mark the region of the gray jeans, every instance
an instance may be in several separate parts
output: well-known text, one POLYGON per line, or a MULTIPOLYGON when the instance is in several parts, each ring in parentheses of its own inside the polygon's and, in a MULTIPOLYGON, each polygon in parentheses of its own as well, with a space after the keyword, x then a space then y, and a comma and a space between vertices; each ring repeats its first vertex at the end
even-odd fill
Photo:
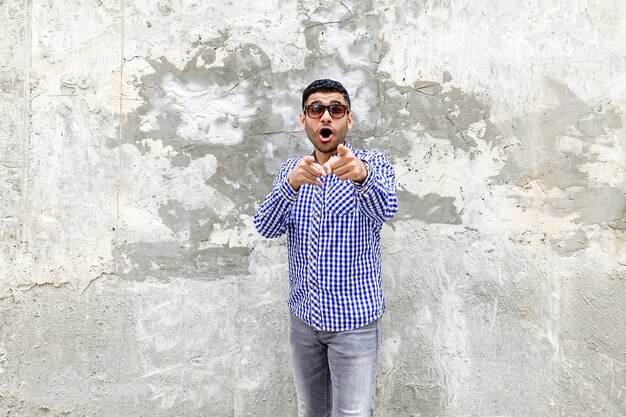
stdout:
POLYGON ((315 330, 291 314, 289 336, 292 365, 298 400, 299 417, 373 417, 373 404, 376 387, 376 377, 379 351, 381 343, 381 318, 364 327, 342 332, 328 332, 315 330))

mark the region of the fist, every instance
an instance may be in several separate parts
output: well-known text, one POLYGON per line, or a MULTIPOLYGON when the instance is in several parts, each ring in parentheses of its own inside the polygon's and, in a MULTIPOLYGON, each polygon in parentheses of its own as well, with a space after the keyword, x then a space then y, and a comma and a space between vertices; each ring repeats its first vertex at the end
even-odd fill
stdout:
POLYGON ((326 174, 321 165, 315 161, 314 156, 308 155, 310 156, 303 157, 293 169, 289 173, 287 178, 289 185, 297 192, 302 184, 309 184, 317 186, 323 186, 322 182, 317 179, 321 176, 325 176, 326 174))
POLYGON ((350 180, 358 182, 363 182, 367 177, 367 170, 363 161, 355 156, 353 152, 343 144, 340 144, 337 149, 337 155, 331 157, 323 166, 323 170, 329 175, 334 173, 341 181, 350 180))

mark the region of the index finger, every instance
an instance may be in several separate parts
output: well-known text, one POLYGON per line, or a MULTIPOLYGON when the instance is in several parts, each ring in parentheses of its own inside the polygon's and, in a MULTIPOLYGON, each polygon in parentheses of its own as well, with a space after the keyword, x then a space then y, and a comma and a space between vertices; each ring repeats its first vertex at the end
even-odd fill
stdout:
POLYGON ((314 175, 319 176, 325 176, 325 173, 320 164, 316 161, 314 156, 309 155, 301 159, 304 163, 304 164, 303 168, 307 171, 314 175))
POLYGON ((349 154, 350 150, 350 149, 343 144, 339 144, 337 148, 337 155, 341 157, 341 156, 345 156, 349 154))
POLYGON ((310 164, 316 163, 315 162, 315 157, 311 155, 309 155, 302 158, 302 159, 305 163, 310 164))
POLYGON ((334 168, 341 165, 340 161, 338 156, 332 155, 329 159, 323 166, 323 170, 329 174, 333 173, 334 168))

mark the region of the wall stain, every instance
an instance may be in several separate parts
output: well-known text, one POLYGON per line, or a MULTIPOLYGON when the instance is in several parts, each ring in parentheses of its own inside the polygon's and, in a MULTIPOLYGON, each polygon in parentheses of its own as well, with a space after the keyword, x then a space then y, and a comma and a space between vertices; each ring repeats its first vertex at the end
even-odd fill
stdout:
POLYGON ((492 178, 497 183, 510 184, 523 189, 533 182, 537 182, 546 195, 540 202, 521 193, 510 198, 518 200, 519 204, 546 212, 556 218, 575 216, 573 222, 583 228, 567 233, 564 237, 552 236, 551 245, 558 254, 568 256, 590 245, 584 226, 600 225, 605 228, 624 231, 622 219, 626 218, 626 194, 623 187, 604 183, 597 178, 592 178, 585 168, 588 164, 604 163, 602 155, 597 153, 598 147, 614 147, 608 133, 622 128, 621 119, 613 108, 592 108, 581 100, 566 86, 553 80, 548 80, 544 88, 558 98, 558 104, 554 107, 535 113, 527 121, 518 120, 513 124, 511 133, 519 137, 519 144, 512 147, 506 158, 506 163, 500 172, 492 178))
MULTIPOLYGON (((224 220, 226 227, 241 223, 240 214, 254 215, 255 207, 271 187, 274 173, 285 159, 291 156, 310 153, 310 145, 297 124, 301 91, 310 80, 332 73, 342 72, 347 79, 362 80, 351 91, 352 97, 371 97, 375 103, 370 110, 355 108, 356 123, 348 139, 356 146, 375 148, 389 155, 392 160, 401 160, 412 149, 412 139, 407 130, 416 140, 425 132, 461 150, 459 157, 477 152, 476 142, 465 133, 472 123, 483 120, 487 126, 483 140, 496 143, 500 135, 489 121, 489 112, 477 99, 453 87, 443 94, 441 83, 423 82, 410 86, 397 85, 381 74, 376 73, 378 62, 388 49, 384 42, 372 36, 360 37, 356 49, 343 50, 324 47, 329 37, 338 34, 345 36, 355 31, 366 32, 380 25, 377 15, 369 13, 371 2, 364 2, 343 7, 320 7, 302 24, 309 53, 304 70, 295 70, 285 73, 273 73, 268 55, 256 45, 246 44, 228 52, 221 65, 208 68, 196 68, 197 59, 214 64, 217 48, 224 49, 229 33, 221 32, 222 38, 194 41, 191 46, 196 49, 182 72, 164 59, 148 61, 155 73, 143 76, 140 85, 144 105, 124 118, 125 139, 145 152, 143 139, 161 140, 180 153, 171 163, 178 166, 185 158, 198 158, 210 153, 218 159, 217 171, 208 181, 211 187, 232 200, 238 210, 224 220), (242 140, 226 145, 215 140, 208 140, 201 131, 196 137, 180 137, 179 128, 184 123, 180 100, 173 91, 168 91, 166 79, 175 79, 178 86, 207 95, 207 108, 211 99, 221 101, 237 96, 246 97, 240 114, 225 113, 215 121, 242 132, 242 140), (145 132, 140 129, 143 120, 151 111, 159 114, 159 127, 145 132), (359 56, 361 49, 369 51, 357 67, 345 62, 359 56), (285 86, 298 94, 284 96, 285 86), (334 16, 331 21, 324 20, 328 16, 334 16)), ((420 219, 432 223, 460 224, 460 216, 452 202, 454 198, 432 194, 420 197, 400 192, 401 215, 392 220, 420 219)), ((210 109, 219 114, 219 107, 210 109)))

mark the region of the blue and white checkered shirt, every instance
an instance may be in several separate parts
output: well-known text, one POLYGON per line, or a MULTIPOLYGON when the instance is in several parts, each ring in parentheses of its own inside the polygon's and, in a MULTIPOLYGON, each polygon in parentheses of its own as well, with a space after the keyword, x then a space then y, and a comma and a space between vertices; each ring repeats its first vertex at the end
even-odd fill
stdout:
POLYGON ((374 151, 354 150, 347 141, 343 143, 354 152, 355 156, 367 162, 370 169, 368 177, 362 184, 340 180, 334 175, 321 177, 322 187, 303 184, 296 193, 287 182, 287 176, 301 158, 291 158, 284 163, 277 174, 271 191, 259 208, 254 218, 255 225, 260 234, 267 238, 279 237, 287 231, 290 285, 289 308, 293 314, 317 330, 330 331, 343 331, 365 326, 381 316, 385 307, 382 291, 380 233, 383 222, 392 217, 398 208, 395 190, 395 176, 393 168, 385 155, 374 151))

